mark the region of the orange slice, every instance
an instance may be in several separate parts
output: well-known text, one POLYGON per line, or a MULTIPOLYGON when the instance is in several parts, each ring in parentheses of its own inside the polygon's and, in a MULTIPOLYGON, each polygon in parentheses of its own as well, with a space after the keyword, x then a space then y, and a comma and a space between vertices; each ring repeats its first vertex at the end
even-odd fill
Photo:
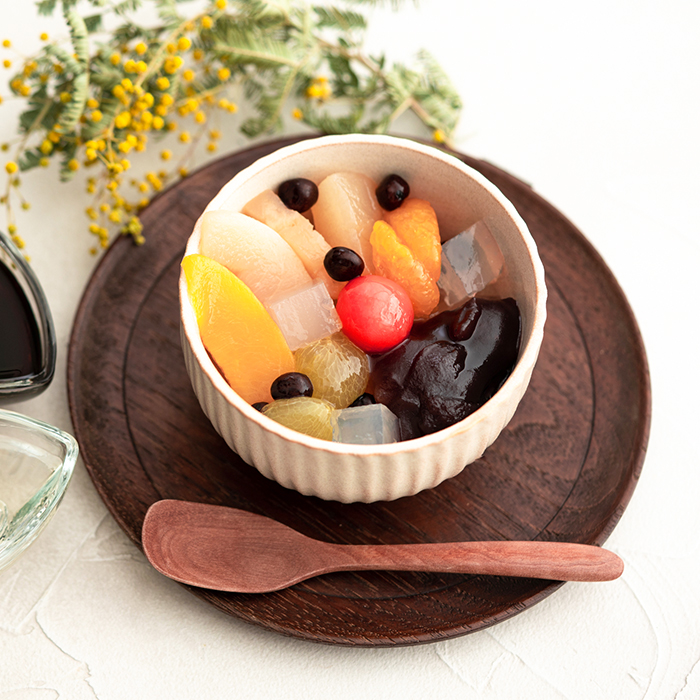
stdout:
POLYGON ((424 266, 415 256, 409 247, 400 241, 395 231, 387 222, 380 220, 375 223, 370 237, 370 241, 373 251, 373 260, 377 273, 398 283, 406 290, 412 303, 415 317, 421 319, 427 318, 439 302, 440 293, 435 280, 429 275, 424 266))
POLYGON ((199 254, 185 256, 182 262, 188 285, 188 294, 195 312, 203 344, 230 386, 247 402, 271 401, 270 386, 279 375, 295 369, 294 358, 281 332, 268 313, 252 292, 239 278, 218 262, 199 254))
POLYGON ((397 234, 400 240, 412 250, 416 258, 421 262, 432 279, 438 281, 441 270, 441 242, 437 218, 434 210, 428 201, 408 197, 399 208, 384 213, 384 218, 397 234))

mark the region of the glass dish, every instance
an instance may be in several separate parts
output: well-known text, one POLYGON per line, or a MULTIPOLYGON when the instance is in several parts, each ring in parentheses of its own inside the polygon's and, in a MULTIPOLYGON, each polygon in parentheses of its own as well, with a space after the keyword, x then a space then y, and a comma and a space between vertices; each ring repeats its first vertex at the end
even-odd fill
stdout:
POLYGON ((0 402, 24 400, 38 394, 48 386, 54 375, 56 359, 56 339, 50 310, 41 286, 33 271, 9 237, 0 231, 0 402))
POLYGON ((52 426, 10 411, 0 409, 0 571, 10 565, 38 536, 52 516, 65 493, 78 456, 78 444, 72 436, 52 426))

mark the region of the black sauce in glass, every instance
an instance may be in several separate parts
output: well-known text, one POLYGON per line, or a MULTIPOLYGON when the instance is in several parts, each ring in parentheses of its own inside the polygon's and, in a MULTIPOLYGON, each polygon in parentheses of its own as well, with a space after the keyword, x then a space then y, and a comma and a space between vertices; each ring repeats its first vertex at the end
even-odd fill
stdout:
POLYGON ((18 281, 4 263, 0 262, 0 379, 15 379, 40 373, 42 363, 40 334, 31 305, 18 281))
POLYGON ((51 382, 55 372, 56 358, 56 338, 49 306, 38 279, 10 238, 0 231, 0 403, 21 401, 35 396, 45 390, 51 382))

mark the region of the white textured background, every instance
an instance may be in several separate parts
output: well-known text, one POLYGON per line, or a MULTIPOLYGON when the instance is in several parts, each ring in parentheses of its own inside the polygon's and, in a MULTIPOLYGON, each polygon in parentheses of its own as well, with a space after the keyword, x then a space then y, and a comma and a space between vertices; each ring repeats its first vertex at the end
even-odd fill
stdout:
MULTIPOLYGON (((488 160, 527 181, 575 223, 601 252, 628 294, 645 338, 652 378, 653 402, 652 434, 642 479, 626 512, 607 544, 627 562, 623 578, 608 584, 568 584, 538 606, 491 629, 449 642, 392 650, 361 650, 328 647, 287 639, 224 616, 153 571, 111 519, 80 462, 65 500, 50 526, 21 560, 0 576, 0 698, 7 700, 185 698, 334 698, 523 700, 660 699, 700 699, 700 507, 700 457, 697 445, 698 339, 697 287, 700 232, 700 4, 693 0, 592 0, 586 4, 542 0, 423 0, 419 8, 406 2, 400 12, 375 10, 369 40, 372 48, 406 61, 419 46, 429 49, 450 74, 466 104, 456 143, 461 151, 488 160)), ((66 350, 73 314, 95 261, 89 254, 83 211, 86 204, 79 185, 57 186, 54 172, 26 177, 24 190, 33 207, 20 221, 35 268, 52 303, 60 349, 57 377, 47 393, 18 409, 70 431, 65 385, 66 350)), ((30 0, 0 0, 0 35, 28 53, 37 48, 39 32, 63 33, 59 19, 37 19, 30 0)), ((0 109, 0 142, 14 134, 15 106, 6 102, 0 109)), ((231 134, 224 143, 228 151, 244 146, 243 138, 231 134)))

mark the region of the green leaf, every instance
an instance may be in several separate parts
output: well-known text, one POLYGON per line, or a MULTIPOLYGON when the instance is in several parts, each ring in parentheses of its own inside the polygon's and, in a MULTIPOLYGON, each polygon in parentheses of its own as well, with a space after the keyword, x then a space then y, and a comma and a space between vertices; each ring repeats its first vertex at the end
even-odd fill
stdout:
POLYGON ((434 121, 434 126, 444 129, 447 132, 452 132, 457 124, 461 107, 461 103, 456 105, 451 101, 438 94, 423 96, 416 99, 434 121))
POLYGON ((93 33, 102 30, 103 26, 102 18, 102 14, 96 14, 84 18, 85 25, 88 33, 93 33))
POLYGON ((32 107, 43 107, 48 100, 47 86, 42 84, 29 96, 28 101, 28 105, 32 107))
POLYGON ((367 28, 367 23, 365 18, 359 13, 347 10, 342 10, 336 7, 332 7, 313 6, 313 10, 317 17, 318 27, 322 28, 327 27, 336 29, 343 32, 349 32, 355 30, 363 30, 367 28))
POLYGON ((345 0, 351 3, 372 6, 380 6, 390 4, 393 10, 397 10, 403 2, 403 0, 390 0, 388 3, 387 0, 345 0))
POLYGON ((312 108, 303 109, 303 121, 308 125, 326 134, 335 134, 356 133, 362 131, 360 124, 360 120, 362 116, 363 110, 355 110, 344 116, 338 117, 334 117, 325 112, 321 112, 312 108))
POLYGON ((235 17, 231 15, 221 17, 218 21, 252 24, 256 24, 259 26, 268 26, 271 24, 282 24, 286 21, 287 16, 281 3, 278 6, 265 0, 240 0, 236 3, 236 10, 235 17))
POLYGON ((102 118, 99 122, 95 122, 88 120, 82 127, 81 132, 81 136, 84 142, 92 138, 96 137, 105 130, 105 125, 110 124, 116 116, 117 112, 121 111, 123 107, 119 101, 115 98, 103 99, 100 104, 100 109, 102 113, 102 118))
POLYGON ((298 75, 297 71, 293 69, 288 69, 276 73, 264 90, 255 107, 259 113, 259 117, 251 117, 242 124, 241 130, 246 136, 253 137, 277 129, 281 124, 281 113, 283 108, 294 88, 298 75))
POLYGON ((77 149, 75 144, 71 144, 63 151, 61 161, 60 180, 63 182, 68 182, 75 176, 75 172, 68 167, 68 163, 74 158, 77 149))
POLYGON ((27 133, 32 127, 35 123, 41 112, 40 108, 33 108, 35 109, 28 110, 21 113, 19 117, 19 128, 22 133, 27 133))
POLYGON ((43 156, 40 151, 36 150, 28 150, 21 154, 18 160, 19 169, 24 172, 34 168, 40 165, 40 160, 43 156))
POLYGON ((261 82, 251 77, 244 82, 244 94, 246 98, 252 102, 258 101, 262 97, 265 87, 261 82))
POLYGON ((463 103, 448 77, 433 57, 427 51, 423 50, 418 53, 418 59, 423 70, 420 83, 415 92, 415 96, 422 106, 438 124, 442 128, 449 132, 453 131, 459 118, 463 103))
POLYGON ((336 97, 354 94, 360 87, 360 79, 353 69, 350 60, 343 56, 329 56, 328 63, 333 75, 332 79, 333 93, 336 97))
POLYGON ((93 85, 97 85, 105 91, 110 91, 118 83, 122 80, 124 74, 106 61, 94 62, 90 73, 90 81, 93 85))
POLYGON ((137 10, 141 7, 141 0, 123 0, 117 3, 112 6, 112 11, 114 11, 116 15, 124 16, 137 10))
POLYGON ((63 133, 72 133, 77 125, 88 98, 88 75, 86 71, 74 77, 73 84, 73 88, 70 101, 63 108, 59 121, 63 133))
POLYGON ((116 46, 128 43, 132 40, 142 36, 142 29, 137 25, 127 20, 125 23, 116 28, 113 32, 112 37, 112 44, 116 46))
POLYGON ((64 1, 64 16, 69 28, 73 49, 78 61, 83 65, 87 65, 89 58, 88 31, 85 22, 75 9, 67 7, 64 1))
POLYGON ((195 90, 196 93, 205 93, 210 91, 222 84, 221 82, 215 73, 210 73, 199 76, 196 80, 191 83, 191 87, 195 90))
POLYGON ((396 103, 399 104, 413 96, 413 94, 420 82, 420 75, 408 69, 404 66, 400 64, 396 64, 386 73, 386 87, 396 103))
POLYGON ((42 0, 36 3, 37 9, 39 15, 48 16, 52 14, 55 9, 58 0, 42 0))
POLYGON ((251 64, 263 68, 286 66, 296 66, 299 61, 288 45, 258 31, 246 32, 237 27, 228 27, 223 35, 218 35, 214 45, 213 50, 224 62, 232 67, 242 64, 251 64))
MULTIPOLYGON (((463 105, 448 77, 431 55, 424 51, 418 53, 417 66, 387 65, 384 55, 366 55, 360 45, 368 23, 360 8, 390 4, 397 9, 401 0, 279 0, 229 0, 225 13, 216 12, 216 21, 211 29, 192 33, 194 45, 202 49, 210 72, 197 71, 197 79, 188 85, 196 96, 216 92, 221 84, 216 69, 218 60, 232 71, 226 83, 242 89, 244 102, 251 117, 244 121, 240 130, 250 138, 277 128, 291 96, 303 97, 317 75, 327 73, 333 96, 327 100, 304 99, 303 123, 327 133, 378 132, 388 131, 397 116, 411 108, 428 128, 453 132, 463 105)), ((37 57, 40 72, 49 78, 45 86, 33 85, 25 111, 19 116, 19 129, 48 131, 60 123, 62 139, 54 148, 63 160, 60 179, 67 180, 75 174, 67 165, 77 152, 76 132, 85 140, 98 136, 124 106, 110 92, 124 76, 121 66, 113 66, 107 56, 138 40, 152 46, 161 46, 188 17, 211 5, 211 0, 201 1, 193 11, 189 0, 37 0, 37 13, 48 16, 60 5, 69 28, 71 45, 46 44, 37 57), (99 100, 103 117, 100 122, 79 123, 90 94, 99 100), (91 51, 90 36, 106 27, 114 27, 105 43, 91 51), (149 7, 159 19, 142 26, 141 19, 130 19, 140 7, 149 7), (61 92, 71 94, 67 105, 58 99, 61 92), (51 69, 57 61, 65 69, 59 74, 51 69)), ((179 101, 186 90, 178 74, 172 76, 167 92, 179 101)), ((37 148, 22 154, 22 169, 35 167, 42 156, 37 148)), ((141 86, 156 94, 157 70, 141 86)))
POLYGON ((184 20, 178 11, 176 5, 176 0, 155 0, 157 11, 160 18, 168 28, 174 28, 181 24, 184 20))
POLYGON ((44 49, 47 55, 55 57, 58 62, 62 64, 66 72, 74 75, 83 72, 84 68, 64 49, 55 44, 47 44, 44 49))

